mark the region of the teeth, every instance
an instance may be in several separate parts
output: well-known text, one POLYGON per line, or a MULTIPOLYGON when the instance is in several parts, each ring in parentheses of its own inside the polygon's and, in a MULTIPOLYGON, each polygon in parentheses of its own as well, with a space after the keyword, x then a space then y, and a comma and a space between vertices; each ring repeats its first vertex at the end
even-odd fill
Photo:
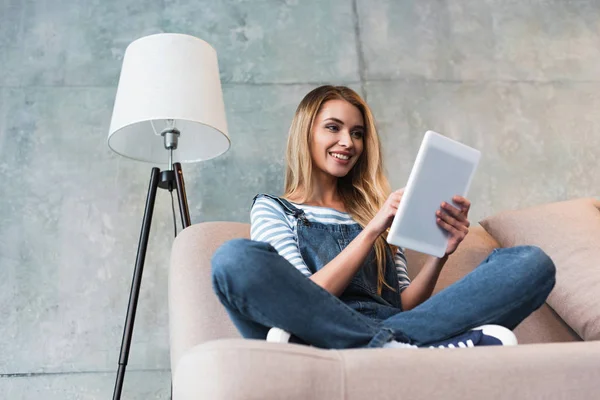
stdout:
POLYGON ((333 157, 344 160, 348 160, 350 157, 348 156, 336 153, 330 153, 333 157))

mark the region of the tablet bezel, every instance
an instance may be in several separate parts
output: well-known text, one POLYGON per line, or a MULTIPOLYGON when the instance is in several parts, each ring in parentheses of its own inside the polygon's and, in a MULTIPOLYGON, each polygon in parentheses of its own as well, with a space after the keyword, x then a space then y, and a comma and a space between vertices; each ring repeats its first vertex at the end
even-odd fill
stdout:
MULTIPOLYGON (((433 131, 429 130, 425 134, 409 177, 400 205, 390 228, 387 239, 388 243, 438 257, 443 257, 447 248, 448 238, 447 232, 437 224, 435 213, 443 201, 458 206, 452 200, 452 196, 459 195, 466 197, 481 156, 480 151, 433 131), (432 201, 425 201, 414 196, 415 188, 419 183, 419 177, 422 171, 432 166, 424 164, 425 156, 431 147, 444 152, 469 163, 470 168, 466 185, 462 182, 444 181, 444 188, 436 189, 434 196, 438 196, 437 209, 424 210, 423 207, 431 208, 432 201), (423 221, 423 227, 427 233, 427 240, 411 236, 411 227, 403 222, 403 216, 415 212, 420 207, 419 211, 427 215, 431 212, 431 220, 423 221), (442 193, 447 193, 450 189, 454 194, 449 196, 442 193)), ((426 199, 431 200, 431 196, 426 199)))

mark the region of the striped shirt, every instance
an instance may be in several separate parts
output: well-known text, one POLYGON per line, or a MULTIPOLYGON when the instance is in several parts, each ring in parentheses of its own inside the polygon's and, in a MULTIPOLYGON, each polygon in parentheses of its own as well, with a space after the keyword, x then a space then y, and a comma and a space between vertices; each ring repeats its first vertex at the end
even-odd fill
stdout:
MULTIPOLYGON (((277 252, 299 270, 305 277, 310 277, 312 273, 305 263, 301 255, 297 239, 297 229, 296 218, 292 215, 288 215, 277 201, 267 197, 261 197, 256 199, 251 211, 251 239, 271 244, 277 252)), ((324 207, 303 205, 291 202, 294 206, 304 211, 306 218, 310 221, 325 224, 357 224, 348 213, 324 207)), ((402 249, 400 247, 394 256, 394 261, 401 292, 411 283, 407 273, 407 261, 402 249)))

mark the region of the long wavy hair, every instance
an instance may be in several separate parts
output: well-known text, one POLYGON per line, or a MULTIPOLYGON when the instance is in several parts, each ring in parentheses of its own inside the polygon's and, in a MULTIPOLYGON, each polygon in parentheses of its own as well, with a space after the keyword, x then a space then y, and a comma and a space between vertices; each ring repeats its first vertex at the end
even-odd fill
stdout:
MULTIPOLYGON (((363 117, 365 128, 363 151, 357 162, 347 175, 338 179, 337 189, 347 211, 357 223, 364 228, 373 218, 382 206, 391 192, 389 183, 383 172, 383 164, 379 137, 377 133, 373 116, 368 105, 357 93, 348 87, 325 85, 317 88, 308 93, 300 103, 296 111, 289 130, 286 157, 286 168, 284 198, 300 199, 299 204, 308 201, 313 193, 312 178, 313 164, 309 146, 312 139, 314 121, 323 104, 328 101, 337 99, 346 101, 358 108, 363 117)), ((386 251, 391 251, 394 255, 398 247, 387 244, 387 230, 378 238, 374 244, 378 277, 377 290, 380 295, 384 285, 393 290, 385 281, 386 251)))

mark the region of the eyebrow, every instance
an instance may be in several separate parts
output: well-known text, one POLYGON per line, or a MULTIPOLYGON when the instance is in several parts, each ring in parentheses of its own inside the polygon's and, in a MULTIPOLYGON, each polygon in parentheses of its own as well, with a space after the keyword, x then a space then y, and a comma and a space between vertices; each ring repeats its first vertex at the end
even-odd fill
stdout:
MULTIPOLYGON (((326 119, 323 121, 328 121, 330 120, 338 123, 342 125, 344 125, 344 122, 334 117, 331 117, 326 119)), ((357 125, 351 128, 359 128, 363 130, 365 130, 365 127, 362 125, 357 125)))

